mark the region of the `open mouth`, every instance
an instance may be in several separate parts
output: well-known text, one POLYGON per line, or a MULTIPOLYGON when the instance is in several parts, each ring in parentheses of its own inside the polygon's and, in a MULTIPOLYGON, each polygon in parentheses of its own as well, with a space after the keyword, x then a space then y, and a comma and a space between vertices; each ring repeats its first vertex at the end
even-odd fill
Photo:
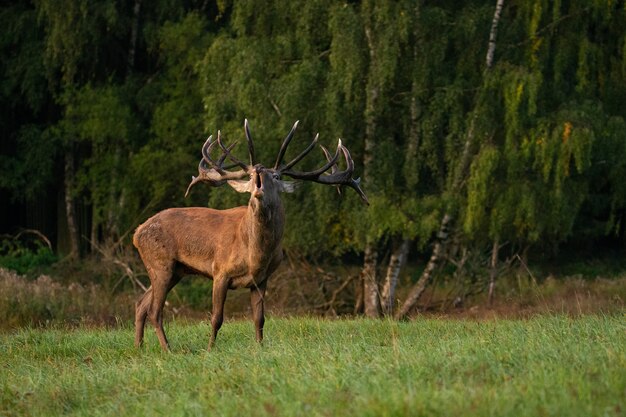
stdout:
POLYGON ((262 180, 262 176, 260 173, 256 172, 254 177, 255 183, 255 189, 253 193, 253 194, 256 198, 260 198, 264 195, 262 180))

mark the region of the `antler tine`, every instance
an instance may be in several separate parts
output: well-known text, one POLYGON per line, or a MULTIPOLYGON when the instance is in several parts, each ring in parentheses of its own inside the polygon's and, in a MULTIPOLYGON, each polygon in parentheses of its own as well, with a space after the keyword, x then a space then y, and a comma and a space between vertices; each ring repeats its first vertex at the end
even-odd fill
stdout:
POLYGON ((206 182, 213 186, 221 186, 229 180, 240 179, 247 175, 247 170, 226 171, 231 168, 222 166, 227 156, 232 158, 230 152, 236 144, 236 142, 226 147, 221 141, 221 136, 218 130, 218 135, 217 142, 223 150, 223 154, 220 157, 217 162, 212 159, 210 155, 212 149, 216 143, 213 139, 212 135, 207 138, 201 149, 202 157, 197 168, 199 173, 197 177, 193 176, 191 181, 186 191, 185 198, 193 186, 200 182, 206 182))
MULTIPOLYGON (((319 146, 322 150, 327 160, 327 161, 331 161, 332 157, 330 153, 325 146, 321 145, 319 146)), ((333 174, 337 172, 338 168, 336 163, 332 165, 331 170, 331 174, 333 174)), ((337 184, 336 188, 339 195, 343 194, 342 193, 342 186, 337 184)))
POLYGON ((313 171, 306 172, 292 171, 281 171, 282 175, 287 175, 297 179, 310 180, 315 181, 318 177, 329 169, 336 164, 341 148, 341 142, 340 140, 337 149, 334 156, 328 160, 328 162, 323 166, 313 171))
POLYGON ((292 167, 306 156, 315 146, 316 145, 319 138, 319 133, 316 135, 311 143, 308 147, 295 158, 290 162, 284 166, 279 168, 281 172, 289 169, 292 167))
MULTIPOLYGON (((327 160, 327 161, 331 161, 332 157, 326 147, 322 145, 320 145, 320 147, 324 153, 327 160)), ((333 174, 336 172, 338 168, 336 162, 331 168, 331 174, 333 174)))
POLYGON ((244 128, 248 145, 249 154, 250 162, 250 166, 254 166, 256 163, 254 146, 250 132, 248 119, 246 118, 244 122, 244 128))
POLYGON ((199 165, 199 173, 202 168, 207 169, 207 164, 213 167, 217 171, 221 173, 223 172, 222 165, 220 162, 220 160, 223 164, 223 160, 219 159, 217 163, 211 158, 210 153, 216 142, 213 141, 212 135, 210 135, 203 145, 201 149, 202 158, 199 165), (204 161, 204 166, 202 165, 204 161))
MULTIPOLYGON (((184 196, 185 198, 187 197, 190 190, 195 184, 202 181, 201 174, 197 177, 192 175, 192 180, 188 186, 184 196)), ((203 163, 205 163, 204 159, 201 159, 201 160, 198 167, 199 174, 200 173, 207 167, 203 167, 203 163)))
POLYGON ((237 165, 230 166, 224 167, 223 164, 226 158, 229 154, 232 149, 236 146, 237 142, 233 143, 227 147, 220 158, 216 162, 211 158, 210 153, 212 149, 216 142, 212 140, 212 136, 209 137, 202 148, 202 153, 203 159, 206 163, 211 165, 217 172, 224 173, 228 169, 232 168, 237 165))
MULTIPOLYGON (((223 167, 223 164, 226 158, 230 153, 231 150, 236 146, 237 142, 234 142, 226 148, 226 152, 224 152, 218 161, 219 166, 223 168, 224 169, 228 169, 228 167, 223 167)), ((231 168, 238 165, 232 165, 231 168)))
POLYGON ((294 135, 296 130, 299 123, 299 120, 297 120, 284 140, 279 151, 274 168, 275 170, 279 168, 280 165, 285 154, 287 148, 294 135))
POLYGON ((339 139, 337 150, 334 157, 330 158, 330 153, 324 148, 322 148, 326 156, 328 163, 323 167, 314 171, 306 172, 285 171, 281 173, 296 179, 308 180, 324 184, 333 185, 344 185, 354 189, 365 203, 369 206, 369 201, 360 186, 360 178, 354 179, 352 176, 354 169, 354 162, 347 148, 342 143, 339 139), (343 153, 347 166, 345 170, 340 171, 335 167, 340 151, 343 153), (321 175, 332 167, 334 168, 329 175, 321 175))
POLYGON ((359 195, 366 205, 370 205, 368 198, 360 187, 360 177, 355 179, 351 177, 354 170, 354 162, 350 155, 349 151, 346 147, 342 145, 342 150, 347 163, 347 170, 350 174, 349 182, 344 184, 355 190, 359 195))
POLYGON ((208 159, 208 161, 212 161, 209 155, 211 147, 214 144, 212 135, 210 135, 207 139, 203 145, 201 149, 201 153, 204 159, 208 159))
POLYGON ((223 143, 221 139, 221 134, 219 130, 218 131, 218 136, 217 141, 224 153, 224 156, 227 156, 234 163, 245 171, 248 171, 249 167, 249 166, 244 163, 234 156, 230 151, 231 149, 226 147, 223 143))
POLYGON ((346 161, 346 170, 332 173, 328 175, 319 177, 316 182, 327 184, 335 184, 344 185, 354 189, 359 195, 366 205, 370 205, 369 201, 360 186, 360 178, 354 179, 352 176, 354 169, 354 162, 348 149, 339 140, 339 145, 346 161))

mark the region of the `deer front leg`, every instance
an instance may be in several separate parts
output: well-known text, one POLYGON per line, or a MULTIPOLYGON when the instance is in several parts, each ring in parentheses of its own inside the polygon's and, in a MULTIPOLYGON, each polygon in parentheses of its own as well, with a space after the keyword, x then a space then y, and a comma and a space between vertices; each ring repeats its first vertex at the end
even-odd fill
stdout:
POLYGON ((212 294, 212 316, 211 318, 212 332, 208 347, 208 351, 214 346, 217 334, 223 323, 223 311, 229 285, 228 279, 223 278, 215 278, 214 280, 212 294))
POLYGON ((266 290, 266 280, 262 284, 256 285, 251 288, 251 304, 253 319, 255 324, 256 334, 256 338, 257 342, 261 343, 263 339, 264 315, 264 297, 266 290))

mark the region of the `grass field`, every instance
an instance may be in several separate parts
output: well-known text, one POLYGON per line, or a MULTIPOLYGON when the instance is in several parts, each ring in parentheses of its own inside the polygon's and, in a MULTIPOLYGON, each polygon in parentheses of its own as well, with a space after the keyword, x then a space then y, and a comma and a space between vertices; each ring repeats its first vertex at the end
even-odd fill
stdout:
POLYGON ((492 320, 480 321, 420 318, 410 322, 375 321, 366 319, 334 321, 310 318, 269 318, 263 347, 255 343, 250 321, 232 321, 224 324, 216 348, 207 353, 208 323, 170 322, 166 329, 172 345, 172 353, 162 353, 151 328, 143 351, 132 348, 132 329, 90 329, 22 330, 0 336, 0 416, 42 415, 127 416, 409 416, 447 415, 478 416, 622 416, 626 411, 626 321, 624 315, 590 315, 573 318, 562 315, 537 317, 526 320, 492 320))

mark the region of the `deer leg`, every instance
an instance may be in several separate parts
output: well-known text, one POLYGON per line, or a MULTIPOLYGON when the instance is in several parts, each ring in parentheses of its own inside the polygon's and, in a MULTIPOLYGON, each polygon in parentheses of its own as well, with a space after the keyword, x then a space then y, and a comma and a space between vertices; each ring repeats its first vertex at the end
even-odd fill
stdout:
POLYGON ((135 325, 135 345, 137 348, 141 347, 143 343, 145 323, 152 300, 152 288, 150 287, 143 295, 136 304, 135 325))
POLYGON ((256 333, 256 338, 257 342, 261 343, 263 339, 264 315, 264 297, 266 289, 266 280, 261 285, 255 286, 251 288, 251 304, 253 319, 255 325, 256 333))
POLYGON ((223 310, 229 284, 228 280, 215 278, 214 280, 212 294, 212 316, 211 318, 212 332, 208 347, 208 351, 214 346, 217 334, 223 323, 223 310))
POLYGON ((156 274, 155 279, 152 280, 152 298, 148 316, 154 327, 160 344, 164 351, 169 351, 169 345, 163 327, 163 309, 167 294, 172 287, 180 280, 180 277, 171 270, 161 271, 156 274))

